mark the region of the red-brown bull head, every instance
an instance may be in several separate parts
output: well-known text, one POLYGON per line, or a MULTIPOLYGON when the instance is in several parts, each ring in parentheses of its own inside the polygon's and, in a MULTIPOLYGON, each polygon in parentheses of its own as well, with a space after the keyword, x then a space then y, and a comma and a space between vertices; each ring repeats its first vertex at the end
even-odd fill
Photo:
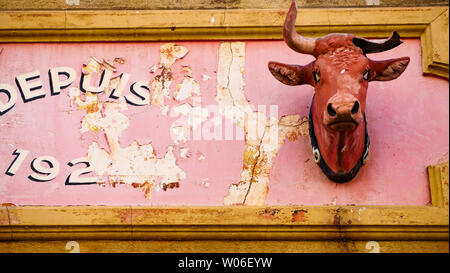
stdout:
POLYGON ((367 87, 370 81, 387 81, 395 79, 401 75, 409 63, 409 57, 378 61, 374 61, 368 58, 365 54, 385 51, 393 48, 401 44, 400 37, 395 30, 388 39, 381 43, 376 43, 357 37, 352 34, 330 34, 326 36, 314 39, 301 36, 296 32, 295 27, 297 12, 297 3, 293 0, 285 21, 283 31, 283 36, 286 43, 291 49, 300 53, 313 55, 316 59, 312 62, 304 66, 269 62, 268 67, 273 76, 281 82, 287 85, 299 85, 308 84, 314 87, 315 91, 310 110, 309 118, 310 126, 310 135, 314 159, 328 178, 333 181, 339 183, 347 182, 354 178, 362 165, 367 161, 369 149, 369 139, 365 117, 367 87))

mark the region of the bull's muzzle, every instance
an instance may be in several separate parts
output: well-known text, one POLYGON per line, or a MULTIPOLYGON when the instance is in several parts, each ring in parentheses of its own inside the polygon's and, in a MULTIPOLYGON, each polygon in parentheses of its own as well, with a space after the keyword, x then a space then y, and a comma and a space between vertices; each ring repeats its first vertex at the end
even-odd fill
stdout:
POLYGON ((344 131, 353 130, 357 127, 361 120, 362 115, 360 109, 360 103, 356 100, 350 102, 340 102, 328 103, 325 113, 325 123, 330 130, 337 131, 344 131))

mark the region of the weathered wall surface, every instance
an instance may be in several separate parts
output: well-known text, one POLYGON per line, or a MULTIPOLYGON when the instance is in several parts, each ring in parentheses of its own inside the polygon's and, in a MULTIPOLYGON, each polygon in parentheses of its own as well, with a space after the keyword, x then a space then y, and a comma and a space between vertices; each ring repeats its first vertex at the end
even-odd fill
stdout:
MULTIPOLYGON (((448 161, 449 105, 448 80, 430 76, 422 76, 420 42, 415 39, 407 39, 399 48, 370 56, 376 60, 410 55, 411 62, 405 73, 395 81, 369 83, 367 116, 371 145, 370 159, 354 180, 346 184, 338 185, 326 179, 312 159, 306 119, 313 92, 311 86, 287 87, 273 78, 267 68, 268 61, 304 64, 312 59, 289 50, 282 41, 204 42, 179 42, 175 45, 162 43, 0 44, 0 83, 17 93, 17 102, 0 117, 0 202, 21 205, 289 205, 425 205, 431 201, 426 166, 448 161), (74 172, 86 166, 82 162, 90 162, 90 175, 74 172), (20 95, 28 87, 32 91, 29 99, 20 95), (100 73, 104 73, 101 88, 97 88, 100 73), (56 75, 63 71, 50 82, 51 73, 56 75), (89 93, 81 92, 83 84, 89 93)), ((5 105, 9 97, 2 93, 0 100, 5 105)))
MULTIPOLYGON (((288 7, 291 1, 289 0, 168 0, 149 0, 145 1, 141 0, 98 0, 94 1, 82 0, 36 0, 32 1, 24 0, 0 0, 0 9, 9 10, 47 10, 90 9, 104 10, 111 9, 275 9, 283 7, 288 7)), ((408 0, 404 1, 400 0, 335 0, 297 0, 299 7, 308 8, 331 7, 372 7, 376 6, 383 7, 409 7, 443 5, 448 5, 448 0, 408 0)))
POLYGON ((265 41, 261 39, 280 39, 282 22, 291 0, 13 0, 0 0, 2 41, 23 43, 0 43, 0 87, 9 89, 0 94, 0 146, 0 252, 230 252, 448 252, 448 163, 449 105, 448 80, 433 76, 423 76, 422 72, 448 76, 448 45, 440 34, 448 32, 448 12, 432 6, 448 6, 449 0, 297 0, 299 7, 311 14, 296 25, 311 35, 349 31, 365 37, 382 37, 394 29, 400 32, 405 43, 392 51, 370 56, 375 59, 410 56, 412 61, 405 73, 395 81, 369 83, 367 115, 371 144, 370 159, 353 181, 343 185, 330 182, 313 162, 306 120, 313 92, 310 86, 288 87, 275 80, 267 70, 267 61, 305 64, 312 58, 291 52, 280 40, 265 41), (132 43, 59 43, 65 41, 167 41, 178 40, 177 46, 158 42, 132 43), (103 85, 98 94, 80 92, 82 73, 88 90, 94 92, 103 71, 103 85), (197 32, 199 26, 224 28, 215 31, 197 32), (254 40, 230 43, 225 40, 254 40), (255 207, 231 206, 243 205, 263 205, 255 207), (33 43, 38 41, 58 43, 33 43))

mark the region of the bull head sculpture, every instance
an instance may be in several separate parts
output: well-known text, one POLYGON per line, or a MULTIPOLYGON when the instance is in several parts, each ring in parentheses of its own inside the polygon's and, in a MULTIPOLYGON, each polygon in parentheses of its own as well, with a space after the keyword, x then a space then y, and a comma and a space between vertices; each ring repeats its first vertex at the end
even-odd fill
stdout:
POLYGON ((382 43, 376 43, 357 37, 352 34, 330 34, 326 36, 314 39, 301 36, 295 31, 295 25, 297 14, 297 3, 293 0, 285 21, 283 31, 283 36, 287 45, 296 52, 313 55, 316 60, 304 66, 286 64, 275 62, 269 62, 268 67, 273 76, 281 82, 290 86, 308 84, 315 88, 315 92, 310 109, 309 118, 310 135, 314 159, 328 178, 333 181, 339 183, 347 182, 353 179, 367 159, 369 150, 369 140, 365 116, 367 88, 370 81, 389 81, 395 79, 401 75, 409 63, 409 57, 378 61, 374 61, 368 58, 365 54, 385 51, 393 48, 401 44, 399 33, 394 31, 390 37, 382 43))

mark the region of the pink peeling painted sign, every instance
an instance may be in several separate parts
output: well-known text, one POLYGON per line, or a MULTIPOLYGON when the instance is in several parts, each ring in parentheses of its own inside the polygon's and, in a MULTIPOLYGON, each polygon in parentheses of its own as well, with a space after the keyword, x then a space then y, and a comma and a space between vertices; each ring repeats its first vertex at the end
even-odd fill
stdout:
POLYGON ((343 204, 370 205, 422 205, 430 202, 426 166, 448 160, 448 80, 421 76, 420 45, 419 40, 406 40, 402 48, 377 55, 380 59, 401 55, 411 56, 411 63, 403 76, 394 82, 379 82, 372 84, 367 98, 368 126, 371 136, 371 159, 351 183, 338 185, 328 180, 315 165, 309 143, 307 118, 313 90, 306 86, 291 88, 274 80, 267 68, 268 61, 277 60, 288 63, 305 63, 312 60, 307 56, 299 56, 285 47, 283 41, 139 43, 0 44, 0 203, 12 203, 16 205, 308 205, 343 204))

